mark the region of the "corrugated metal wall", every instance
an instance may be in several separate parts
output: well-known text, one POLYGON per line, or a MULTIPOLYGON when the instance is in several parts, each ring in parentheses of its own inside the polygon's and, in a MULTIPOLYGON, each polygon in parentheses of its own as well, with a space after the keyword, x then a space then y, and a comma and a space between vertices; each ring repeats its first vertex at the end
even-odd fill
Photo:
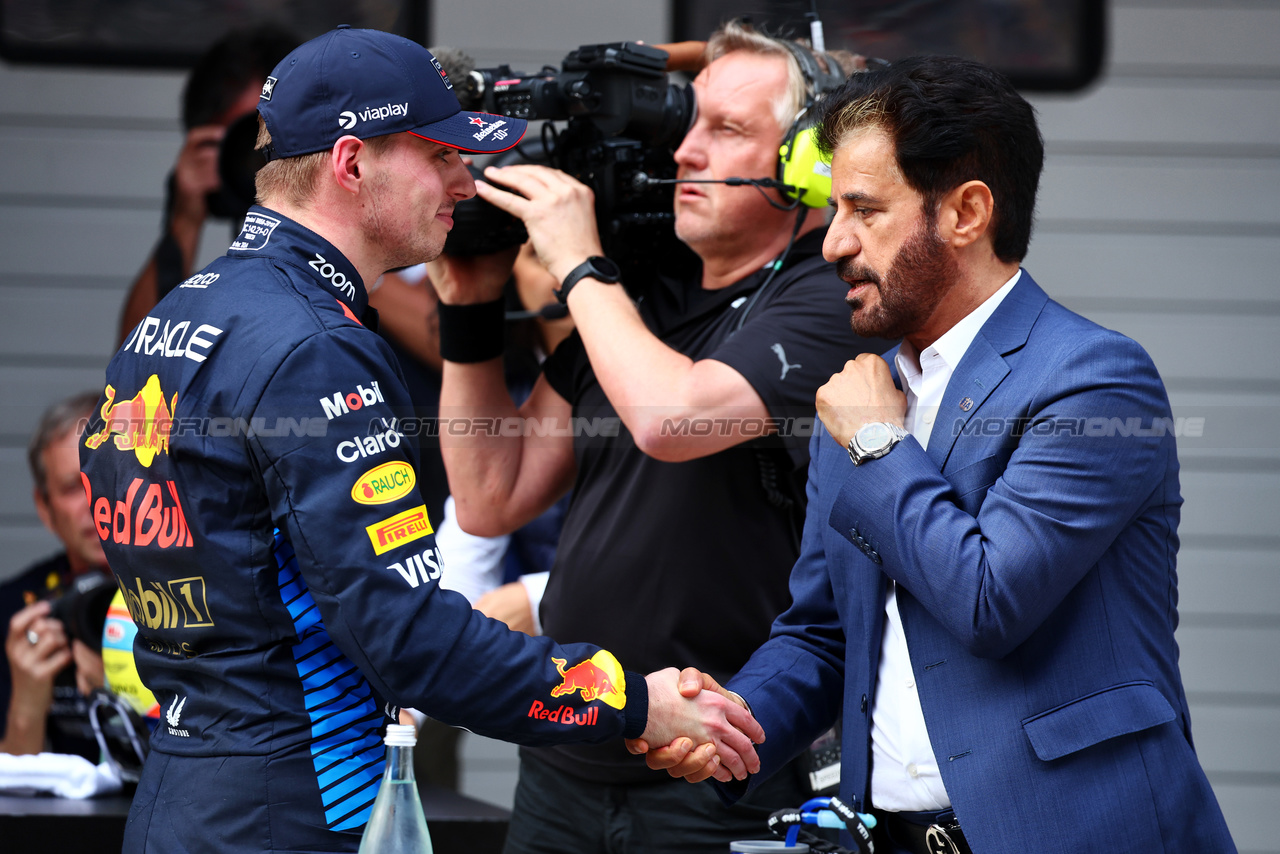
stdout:
MULTIPOLYGON (((1280 3, 1272 0, 1117 0, 1110 13, 1112 46, 1104 80, 1080 96, 1035 96, 1049 152, 1036 233, 1026 267, 1063 303, 1144 343, 1162 372, 1179 416, 1204 419, 1202 436, 1184 436, 1180 645, 1198 749, 1242 852, 1280 851, 1269 823, 1280 810, 1280 538, 1273 521, 1280 499, 1280 207, 1280 3)), ((2 578, 54 548, 34 516, 22 449, 45 405, 79 389, 100 387, 124 291, 157 238, 164 179, 180 144, 177 116, 181 76, 173 73, 54 70, 0 64, 0 539, 2 578)), ((580 43, 628 38, 661 41, 668 32, 664 0, 601 4, 572 0, 537 5, 481 0, 436 8, 433 40, 467 49, 483 66, 502 62, 532 70, 580 43)), ((470 793, 508 804, 515 774, 511 748, 467 736, 464 786, 470 793)), ((216 224, 207 229, 201 257, 220 255, 230 233, 216 224)))
POLYGON ((1111 61, 1103 83, 1082 97, 1036 97, 1049 152, 1038 222, 1027 266, 1059 301, 1134 338, 1151 352, 1168 388, 1176 417, 1203 418, 1203 435, 1179 439, 1184 505, 1180 559, 1181 662, 1199 754, 1242 851, 1280 851, 1270 823, 1280 806, 1280 542, 1273 514, 1280 492, 1280 214, 1280 3, 1123 0, 1114 4, 1111 61))

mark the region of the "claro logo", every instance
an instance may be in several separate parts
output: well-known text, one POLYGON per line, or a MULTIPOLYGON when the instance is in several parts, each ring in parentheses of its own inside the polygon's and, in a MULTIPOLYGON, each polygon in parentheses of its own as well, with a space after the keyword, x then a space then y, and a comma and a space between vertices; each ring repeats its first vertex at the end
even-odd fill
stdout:
POLYGON ((344 463, 350 463, 362 458, 376 455, 390 448, 398 448, 404 436, 396 428, 396 419, 392 419, 379 419, 385 430, 381 432, 375 431, 366 436, 354 436, 350 439, 337 443, 336 456, 344 463))
POLYGON ((359 504, 374 505, 388 503, 409 494, 417 482, 413 468, 405 462, 393 461, 378 466, 362 474, 351 490, 351 498, 359 504))
POLYGON ((366 531, 372 544, 375 554, 380 555, 395 548, 433 533, 424 504, 403 512, 366 527, 366 531))

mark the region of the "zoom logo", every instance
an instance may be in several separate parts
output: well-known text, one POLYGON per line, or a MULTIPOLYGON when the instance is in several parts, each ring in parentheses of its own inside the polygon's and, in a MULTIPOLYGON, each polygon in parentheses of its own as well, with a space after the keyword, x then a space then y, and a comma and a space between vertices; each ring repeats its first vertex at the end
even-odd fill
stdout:
POLYGON ((350 299, 355 300, 355 287, 343 272, 339 271, 333 264, 329 262, 320 253, 315 253, 315 258, 308 263, 309 267, 317 271, 321 276, 332 284, 334 288, 342 292, 350 299))
POLYGON ((354 127, 357 121, 355 113, 348 111, 343 111, 339 116, 339 124, 342 129, 348 130, 354 127))

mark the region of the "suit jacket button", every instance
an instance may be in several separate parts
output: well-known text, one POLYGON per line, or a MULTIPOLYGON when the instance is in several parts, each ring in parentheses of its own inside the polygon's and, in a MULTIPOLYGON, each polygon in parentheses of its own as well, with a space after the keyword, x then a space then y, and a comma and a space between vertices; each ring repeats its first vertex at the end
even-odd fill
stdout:
POLYGON ((867 710, 867 695, 863 694, 861 698, 860 711, 865 714, 867 710))

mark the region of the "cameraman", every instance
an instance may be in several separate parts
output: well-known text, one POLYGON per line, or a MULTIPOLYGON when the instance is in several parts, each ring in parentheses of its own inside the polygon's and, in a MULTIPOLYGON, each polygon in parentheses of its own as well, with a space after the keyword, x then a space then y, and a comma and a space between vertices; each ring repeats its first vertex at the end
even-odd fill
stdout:
MULTIPOLYGON (((439 295, 444 368, 441 417, 474 427, 465 438, 442 428, 442 446, 461 527, 480 536, 506 533, 536 516, 572 486, 575 491, 540 612, 545 633, 560 642, 595 639, 654 669, 685 661, 713 675, 734 673, 767 637, 772 619, 789 603, 787 583, 803 513, 808 434, 788 428, 785 419, 813 417, 815 390, 854 353, 885 350, 887 342, 859 341, 836 311, 848 288, 820 256, 825 227, 820 212, 787 210, 776 188, 681 183, 674 201, 676 235, 702 260, 677 279, 627 283, 641 297, 636 303, 604 270, 562 286, 578 331, 551 355, 529 399, 517 409, 504 388, 499 337, 489 328, 502 314, 492 307, 509 268, 495 259, 442 258, 431 270, 439 295), (573 435, 571 418, 621 420, 617 438, 573 435), (550 418, 557 430, 513 431, 507 424, 546 425, 550 418)), ((680 787, 650 771, 621 745, 523 748, 507 851, 724 851, 730 840, 761 835, 770 809, 799 805, 812 794, 800 773, 775 777, 749 805, 727 810, 709 787, 680 787)), ((694 82, 698 116, 675 155, 679 179, 773 178, 783 137, 811 93, 798 60, 784 43, 733 22, 713 35, 706 49, 709 62, 694 82)), ((538 165, 487 169, 477 194, 523 220, 540 260, 561 283, 602 252, 590 189, 564 173, 538 165)))
POLYGON ((34 500, 40 520, 63 543, 64 551, 33 566, 0 587, 0 625, 7 625, 4 660, 0 664, 0 753, 33 754, 45 751, 47 734, 52 752, 79 754, 96 763, 99 751, 88 725, 86 696, 104 683, 102 656, 81 639, 70 638, 63 623, 51 615, 51 601, 64 594, 75 579, 93 573, 108 574, 105 557, 91 520, 89 506, 80 476, 77 440, 98 399, 97 393, 89 391, 54 405, 45 413, 29 447, 28 458, 34 482, 34 500))
POLYGON ((275 26, 265 25, 253 29, 232 31, 214 44, 200 57, 187 79, 182 96, 182 120, 185 133, 184 142, 168 180, 161 239, 127 295, 120 322, 119 335, 120 343, 165 294, 191 275, 204 223, 209 216, 239 219, 244 214, 243 205, 223 191, 219 168, 220 146, 230 124, 255 111, 263 82, 272 69, 298 42, 293 36, 275 26))

